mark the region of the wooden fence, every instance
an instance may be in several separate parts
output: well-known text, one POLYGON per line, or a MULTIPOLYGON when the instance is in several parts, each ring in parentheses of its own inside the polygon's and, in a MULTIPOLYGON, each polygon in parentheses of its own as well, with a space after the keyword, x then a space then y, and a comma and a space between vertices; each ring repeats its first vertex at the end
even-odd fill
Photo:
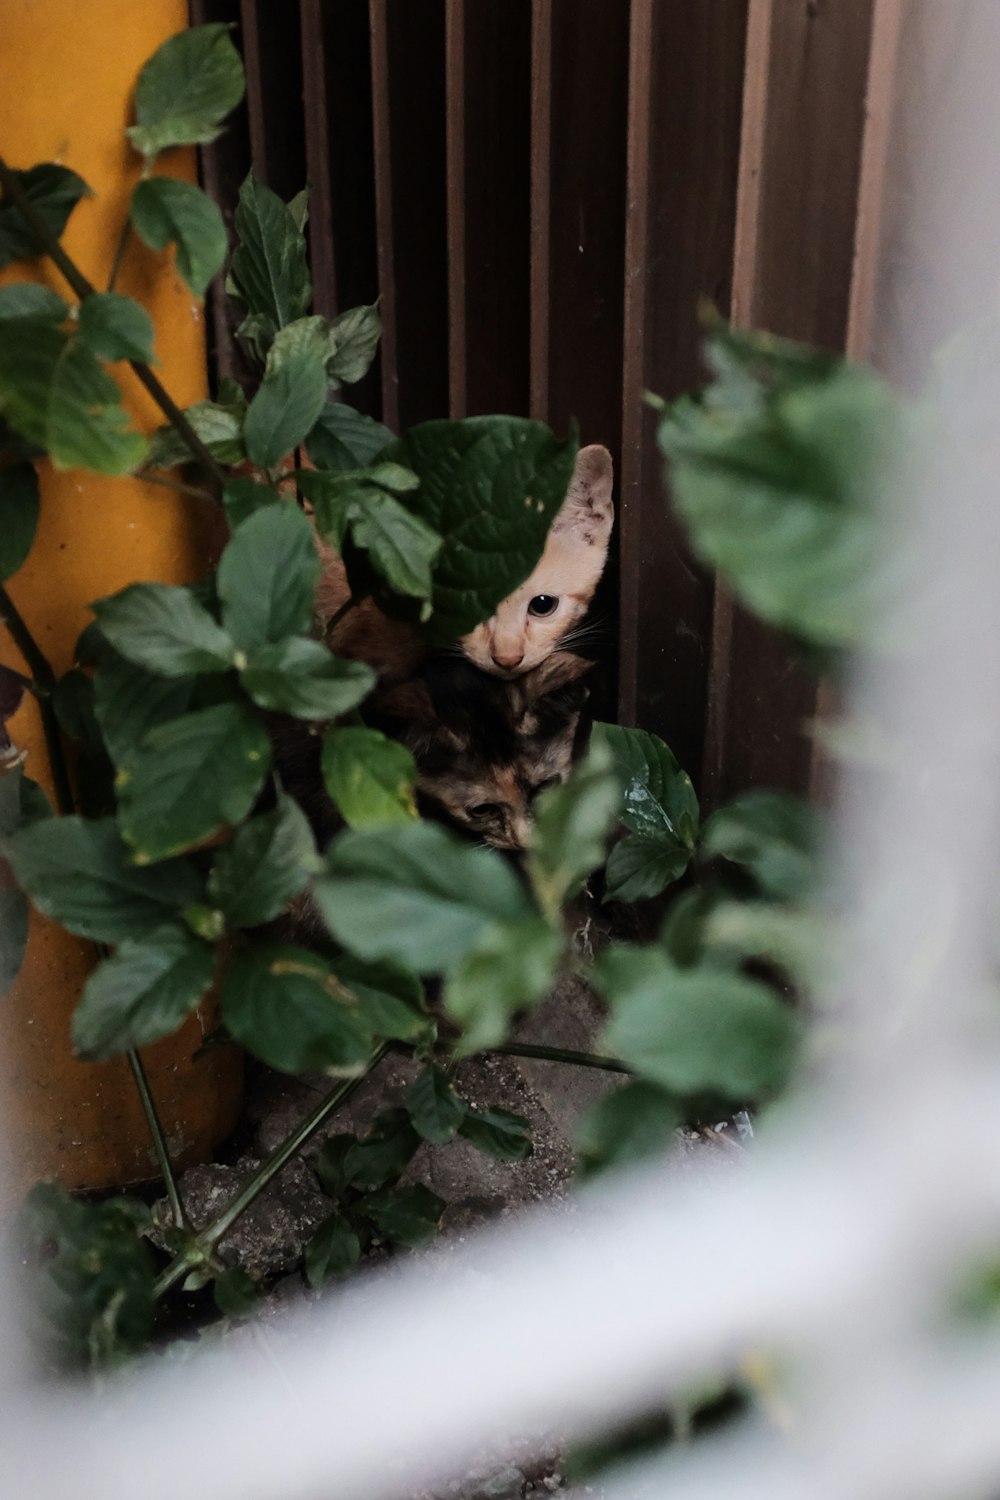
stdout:
MULTIPOLYGON (((311 182, 309 230, 317 309, 325 314, 380 295, 385 330, 379 365, 351 399, 395 428, 434 416, 505 411, 543 417, 561 432, 576 417, 584 441, 603 441, 615 455, 620 515, 616 557, 601 606, 610 621, 611 712, 663 735, 711 804, 755 783, 806 789, 814 774, 812 743, 803 727, 817 710, 815 685, 797 670, 780 639, 743 613, 691 557, 667 506, 644 389, 672 398, 700 381, 698 304, 706 298, 738 322, 859 354, 868 350, 882 234, 880 207, 902 0, 297 0, 192 0, 193 19, 238 22, 248 74, 247 106, 231 132, 203 154, 206 182, 230 208, 248 164, 285 198, 311 182)), ((219 371, 239 360, 221 292, 211 308, 219 371)))

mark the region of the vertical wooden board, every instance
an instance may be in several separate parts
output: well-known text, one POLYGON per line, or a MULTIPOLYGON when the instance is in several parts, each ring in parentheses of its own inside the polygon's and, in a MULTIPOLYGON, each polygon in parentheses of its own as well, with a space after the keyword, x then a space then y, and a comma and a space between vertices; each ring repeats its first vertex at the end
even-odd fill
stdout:
POLYGON ((313 291, 313 311, 331 316, 337 305, 336 272, 332 211, 333 194, 329 116, 326 21, 332 23, 334 7, 324 6, 323 0, 300 0, 300 20, 302 52, 303 105, 306 162, 309 187, 309 213, 308 234, 313 291))
POLYGON ((305 125, 303 111, 302 48, 299 11, 293 4, 275 5, 272 0, 240 0, 241 37, 247 84, 247 97, 253 165, 256 175, 286 201, 306 185, 305 125))
MULTIPOLYGON (((733 298, 738 322, 838 351, 846 344, 874 0, 750 0, 745 108, 733 298)), ((816 711, 816 681, 796 666, 782 637, 742 611, 721 588, 716 597, 704 775, 707 804, 714 805, 751 785, 772 784, 803 792, 810 784, 813 744, 806 730, 816 711)))
POLYGON ((656 416, 642 401, 646 389, 671 399, 701 382, 699 301, 706 297, 725 312, 729 307, 746 27, 746 0, 706 0, 694 7, 685 0, 632 0, 624 323, 623 434, 620 498, 621 571, 620 718, 660 733, 697 781, 702 755, 712 607, 712 579, 691 558, 681 526, 671 517, 656 440, 656 416))
POLYGON ((528 413, 530 44, 531 26, 530 0, 448 0, 447 90, 448 106, 448 229, 451 413, 456 416, 495 412, 528 413))
POLYGON ((389 426, 403 428, 448 411, 448 312, 445 145, 445 33, 443 0, 370 0, 378 259, 383 318, 382 373, 384 418, 389 426))

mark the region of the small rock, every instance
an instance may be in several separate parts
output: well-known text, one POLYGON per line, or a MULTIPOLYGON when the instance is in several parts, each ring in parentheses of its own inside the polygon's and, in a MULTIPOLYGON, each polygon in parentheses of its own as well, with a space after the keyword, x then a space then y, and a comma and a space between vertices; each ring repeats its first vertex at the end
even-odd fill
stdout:
POLYGON ((472 1476, 468 1487, 462 1485, 461 1492, 462 1500, 522 1500, 527 1480, 522 1470, 513 1465, 509 1465, 483 1478, 472 1476))

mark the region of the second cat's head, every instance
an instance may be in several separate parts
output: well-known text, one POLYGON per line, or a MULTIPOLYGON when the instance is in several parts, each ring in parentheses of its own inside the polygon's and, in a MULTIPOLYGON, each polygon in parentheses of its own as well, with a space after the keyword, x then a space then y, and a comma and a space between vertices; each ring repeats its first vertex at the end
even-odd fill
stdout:
POLYGON ((605 447, 593 444, 580 450, 565 501, 553 521, 541 559, 524 584, 500 603, 492 617, 461 639, 463 654, 481 670, 506 678, 519 676, 540 665, 585 615, 605 565, 614 516, 612 496, 613 472, 611 456, 605 447))

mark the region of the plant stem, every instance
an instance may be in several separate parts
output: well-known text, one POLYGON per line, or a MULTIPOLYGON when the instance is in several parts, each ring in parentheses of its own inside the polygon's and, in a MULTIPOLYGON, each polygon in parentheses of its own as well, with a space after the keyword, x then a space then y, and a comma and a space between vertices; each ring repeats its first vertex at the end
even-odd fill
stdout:
POLYGON ((507 1043, 484 1049, 487 1053, 516 1056, 579 1066, 631 1076, 634 1070, 622 1061, 597 1054, 524 1043, 507 1043))
POLYGON ((214 497, 206 491, 195 486, 152 474, 146 470, 135 472, 132 477, 140 482, 161 487, 211 503, 214 497))
POLYGON ((352 594, 335 612, 326 625, 326 634, 328 637, 351 609, 355 607, 360 601, 352 594))
MULTIPOLYGON (((19 182, 17 174, 0 157, 0 187, 4 196, 14 204, 33 232, 40 245, 62 274, 80 300, 95 295, 96 289, 67 254, 51 229, 19 182)), ((171 424, 183 439, 194 459, 199 462, 209 477, 214 491, 219 499, 226 480, 225 473, 196 433, 187 419, 146 363, 130 359, 131 368, 171 424)))
POLYGON ((52 694, 56 679, 52 668, 6 589, 0 584, 0 616, 32 674, 32 686, 40 711, 43 731, 57 805, 63 816, 75 812, 75 803, 59 726, 53 705, 52 694))
POLYGON ((287 1163, 308 1141, 338 1107, 346 1101, 375 1068, 389 1049, 387 1044, 382 1044, 375 1052, 362 1075, 344 1081, 320 1102, 315 1108, 275 1150, 217 1218, 199 1232, 194 1244, 184 1251, 165 1269, 154 1286, 154 1297, 160 1297, 187 1274, 204 1256, 215 1248, 237 1220, 287 1163))
POLYGON ((187 1228, 187 1219, 180 1196, 165 1137, 152 1094, 145 1069, 137 1050, 131 1049, 127 1055, 153 1141, 159 1167, 166 1189, 175 1226, 181 1229, 187 1228))
POLYGON ((130 234, 131 228, 131 218, 126 216, 115 250, 107 286, 107 292, 113 291, 121 265, 130 234))

